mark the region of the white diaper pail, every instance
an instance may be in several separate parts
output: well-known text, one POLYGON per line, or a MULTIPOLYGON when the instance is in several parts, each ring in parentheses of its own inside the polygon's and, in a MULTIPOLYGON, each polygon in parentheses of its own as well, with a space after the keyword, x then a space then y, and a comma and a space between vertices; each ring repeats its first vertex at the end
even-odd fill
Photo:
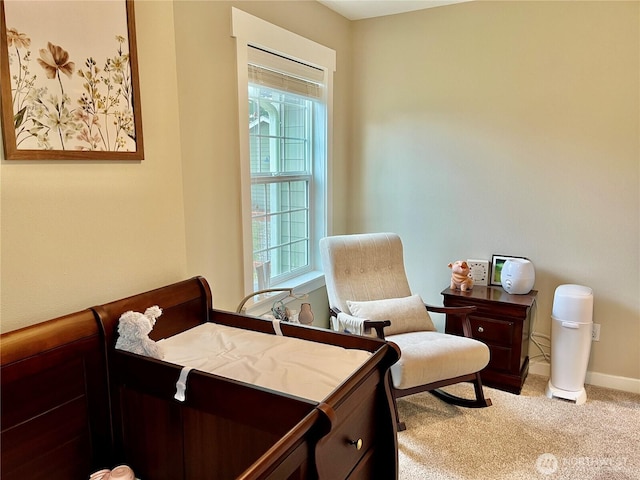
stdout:
POLYGON ((586 403, 586 393, 584 387, 592 340, 593 318, 593 293, 591 288, 579 285, 560 285, 555 292, 552 313, 551 351, 551 376, 545 393, 549 398, 556 397, 573 401, 577 404, 586 403))

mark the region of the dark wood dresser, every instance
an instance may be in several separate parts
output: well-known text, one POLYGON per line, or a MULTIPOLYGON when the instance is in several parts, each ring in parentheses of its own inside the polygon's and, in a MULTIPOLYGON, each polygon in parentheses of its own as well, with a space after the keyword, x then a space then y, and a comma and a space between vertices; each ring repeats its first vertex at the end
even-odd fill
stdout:
MULTIPOLYGON (((489 364, 481 373, 483 384, 509 392, 519 394, 528 373, 529 363, 528 353, 532 311, 535 304, 537 291, 533 290, 527 294, 521 295, 508 294, 502 287, 475 286, 471 291, 463 292, 447 288, 441 292, 444 298, 443 302, 446 307, 476 306, 477 310, 469 317, 474 337, 489 346, 491 357, 489 364)), ((445 332, 462 336, 462 327, 447 315, 445 332)))

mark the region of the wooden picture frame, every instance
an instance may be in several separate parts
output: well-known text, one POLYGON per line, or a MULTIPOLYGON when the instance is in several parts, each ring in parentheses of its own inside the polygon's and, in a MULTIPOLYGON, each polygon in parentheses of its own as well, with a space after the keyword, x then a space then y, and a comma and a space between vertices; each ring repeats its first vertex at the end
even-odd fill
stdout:
POLYGON ((502 268, 507 259, 514 258, 526 258, 524 257, 515 256, 497 255, 492 256, 491 268, 490 285, 495 286, 502 286, 501 278, 501 274, 502 268))
POLYGON ((134 0, 113 0, 106 2, 75 2, 0 0, 0 68, 2 129, 5 160, 143 160, 144 155, 135 26, 134 0))

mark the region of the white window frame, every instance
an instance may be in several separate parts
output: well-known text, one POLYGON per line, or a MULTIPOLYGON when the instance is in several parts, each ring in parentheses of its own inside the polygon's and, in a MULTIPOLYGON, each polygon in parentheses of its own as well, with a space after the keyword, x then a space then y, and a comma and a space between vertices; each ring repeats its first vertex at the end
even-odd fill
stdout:
MULTIPOLYGON (((332 156, 333 76, 336 66, 336 51, 256 17, 232 6, 232 35, 236 40, 237 59, 239 144, 241 179, 243 245, 243 271, 244 291, 247 296, 253 291, 253 256, 251 210, 251 183, 248 118, 248 49, 250 45, 296 60, 323 70, 325 75, 326 129, 327 144, 325 165, 321 171, 314 170, 314 176, 324 187, 324 205, 320 205, 316 202, 312 205, 321 215, 314 215, 314 220, 323 224, 313 230, 329 236, 331 221, 331 183, 329 182, 332 156)), ((282 285, 270 285, 270 288, 294 288, 296 294, 305 294, 324 286, 324 277, 322 272, 318 246, 318 234, 312 234, 310 240, 312 270, 309 272, 291 279, 282 285)), ((254 314, 268 310, 274 300, 274 296, 261 301, 256 298, 247 303, 247 312, 254 314)))

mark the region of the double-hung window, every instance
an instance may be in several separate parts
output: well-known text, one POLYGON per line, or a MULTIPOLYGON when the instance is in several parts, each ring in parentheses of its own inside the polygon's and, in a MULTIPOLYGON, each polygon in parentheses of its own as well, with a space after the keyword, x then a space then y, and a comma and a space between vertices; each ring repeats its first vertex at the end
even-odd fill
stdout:
POLYGON ((251 209, 253 289, 263 289, 301 275, 312 270, 311 246, 316 202, 322 199, 314 197, 314 189, 323 187, 315 182, 313 168, 316 162, 324 163, 325 110, 322 98, 322 71, 249 46, 248 83, 249 114, 248 118, 251 190, 251 209))
POLYGON ((320 276, 318 239, 327 234, 329 147, 333 72, 335 68, 335 51, 233 8, 233 33, 237 42, 239 113, 243 208, 244 279, 246 293, 279 286, 299 287, 320 276))

